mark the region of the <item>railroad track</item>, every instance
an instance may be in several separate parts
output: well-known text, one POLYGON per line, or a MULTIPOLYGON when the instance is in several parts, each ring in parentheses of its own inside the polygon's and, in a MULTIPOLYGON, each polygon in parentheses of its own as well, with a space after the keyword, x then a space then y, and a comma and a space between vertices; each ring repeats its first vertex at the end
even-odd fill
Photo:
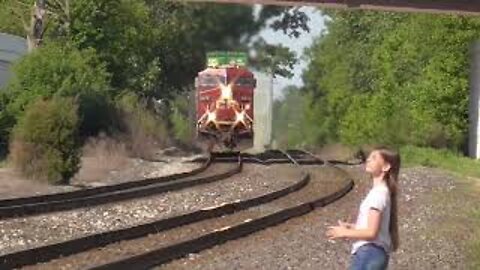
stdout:
POLYGON ((202 165, 198 168, 191 171, 164 176, 131 181, 118 184, 91 188, 81 187, 85 189, 75 191, 50 194, 36 196, 7 199, 0 200, 0 207, 5 207, 26 204, 32 204, 40 202, 64 200, 84 197, 102 193, 110 192, 147 185, 179 179, 185 177, 194 175, 204 171, 212 164, 212 156, 209 157, 205 158, 202 165))
MULTIPOLYGON (((287 158, 286 154, 295 159, 298 164, 303 165, 321 165, 325 164, 336 165, 343 165, 352 166, 359 165, 363 163, 362 161, 354 162, 345 161, 332 159, 324 160, 318 157, 312 153, 305 150, 292 149, 284 151, 278 150, 269 150, 264 152, 260 154, 255 154, 241 153, 242 158, 244 163, 258 163, 266 165, 271 164, 284 164, 291 163, 291 159, 287 158)), ((215 153, 217 162, 235 162, 235 160, 232 156, 233 153, 215 153)), ((203 160, 205 163, 206 159, 199 159, 199 161, 203 160)))
MULTIPOLYGON (((353 186, 353 181, 347 180, 343 185, 320 197, 315 194, 316 185, 310 181, 304 187, 274 200, 248 208, 219 219, 211 219, 172 230, 169 235, 181 236, 170 240, 175 243, 154 248, 165 235, 157 235, 145 241, 140 240, 136 245, 141 246, 146 245, 154 250, 142 254, 91 267, 90 269, 100 270, 109 269, 148 269, 152 267, 222 243, 226 241, 238 238, 268 227, 276 225, 291 218, 305 214, 318 207, 326 205, 345 195, 353 186), (191 231, 197 232, 195 236, 191 236, 191 231), (189 235, 184 237, 181 235, 189 235)), ((299 162, 293 156, 300 153, 282 152, 290 161, 298 166, 299 162)), ((302 170, 302 176, 309 180, 309 175, 302 170)), ((132 251, 127 249, 126 254, 132 251)), ((265 160, 272 160, 271 157, 265 160)), ((131 243, 134 247, 136 243, 131 243)))
POLYGON ((318 157, 314 154, 308 151, 304 150, 292 149, 294 150, 286 150, 287 153, 298 160, 299 163, 303 165, 317 165, 320 163, 324 163, 332 165, 341 165, 354 166, 359 165, 363 163, 363 161, 352 162, 333 159, 323 160, 318 157))
POLYGON ((172 191, 225 179, 241 171, 242 162, 241 157, 237 156, 235 165, 230 168, 219 173, 211 167, 216 166, 215 160, 215 156, 209 156, 200 168, 187 172, 161 177, 139 180, 113 185, 69 192, 13 199, 5 200, 0 201, 0 219, 29 216, 60 211, 70 210, 90 206, 95 206, 103 204, 160 194, 165 192, 172 191))
MULTIPOLYGON (((241 153, 242 159, 244 163, 257 163, 266 165, 273 164, 285 164, 292 163, 292 160, 301 165, 323 165, 325 162, 311 153, 303 150, 288 150, 284 151, 278 150, 269 150, 259 154, 255 154, 241 153)), ((215 153, 217 163, 218 162, 235 162, 235 160, 232 156, 233 153, 215 153)))
MULTIPOLYGON (((88 256, 97 252, 96 248, 105 247, 101 250, 115 249, 118 242, 123 241, 121 245, 131 246, 134 250, 139 242, 142 248, 151 244, 150 252, 99 264, 87 266, 93 269, 145 269, 186 255, 259 230, 279 223, 296 216, 302 215, 318 207, 330 203, 346 194, 353 186, 353 182, 345 176, 341 186, 335 187, 320 196, 314 192, 317 184, 311 181, 308 173, 298 166, 298 179, 288 186, 256 197, 212 207, 134 227, 91 235, 59 243, 8 254, 0 257, 0 269, 9 269, 49 261, 57 258, 72 255, 75 261, 75 256, 84 256, 83 261, 89 261, 88 256), (160 241, 165 238, 170 241, 160 241)), ((274 151, 258 157, 252 156, 243 156, 239 159, 263 164, 283 163, 287 160, 297 166, 302 163, 309 164, 325 164, 307 152, 297 151, 274 151), (311 160, 316 159, 316 163, 311 160)), ((232 154, 218 155, 216 160, 222 162, 233 162, 232 154)))
MULTIPOLYGON (((262 203, 262 202, 271 200, 300 188, 307 183, 305 179, 302 180, 279 190, 240 202, 233 202, 229 204, 223 204, 218 207, 208 209, 204 209, 195 212, 164 219, 132 228, 119 230, 92 235, 87 236, 59 243, 12 253, 0 257, 0 269, 9 269, 15 267, 19 267, 49 260, 62 256, 79 252, 90 248, 94 248, 114 242, 142 236, 146 234, 160 230, 165 230, 185 223, 189 223, 212 217, 216 217, 236 211, 248 206, 262 203)), ((241 160, 238 156, 236 160, 241 160)), ((226 166, 222 163, 218 163, 221 165, 226 166)))

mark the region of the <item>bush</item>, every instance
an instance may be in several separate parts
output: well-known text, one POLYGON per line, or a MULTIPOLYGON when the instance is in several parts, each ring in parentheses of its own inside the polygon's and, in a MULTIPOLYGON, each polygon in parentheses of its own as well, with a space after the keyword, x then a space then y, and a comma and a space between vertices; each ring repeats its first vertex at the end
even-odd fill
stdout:
POLYGON ((50 100, 46 100, 40 99, 27 107, 24 114, 14 128, 12 141, 10 147, 10 155, 13 165, 28 177, 53 183, 68 183, 69 179, 78 171, 80 162, 80 145, 77 138, 79 118, 77 114, 78 106, 72 98, 57 98, 50 100))
POLYGON ((120 124, 120 131, 126 135, 127 147, 130 154, 136 157, 148 158, 152 158, 153 151, 157 145, 165 145, 168 141, 168 133, 167 124, 165 120, 159 118, 153 111, 148 108, 146 101, 141 99, 133 93, 128 93, 119 97, 116 103, 118 121, 120 124))
POLYGON ((74 183, 81 184, 92 181, 95 182, 104 179, 109 176, 112 171, 117 171, 122 169, 129 165, 128 155, 125 143, 120 141, 116 138, 113 138, 104 133, 100 133, 98 136, 89 138, 83 146, 82 151, 82 158, 81 167, 79 171, 72 180, 74 183))
POLYGON ((4 91, 3 93, 0 88, 0 158, 4 158, 7 153, 8 145, 9 138, 11 129, 13 126, 15 122, 14 118, 6 109, 6 107, 8 103, 8 96, 7 96, 4 91))
POLYGON ((170 114, 170 121, 172 125, 172 130, 173 136, 178 143, 185 145, 189 145, 192 143, 194 136, 194 127, 192 114, 194 109, 188 97, 178 95, 173 101, 172 110, 170 114))
POLYGON ((105 64, 100 61, 95 51, 91 49, 80 50, 69 44, 49 43, 22 58, 14 67, 14 76, 7 88, 8 102, 6 106, 7 112, 18 120, 22 115, 26 106, 39 98, 49 99, 55 96, 66 97, 75 97, 78 102, 80 119, 80 134, 84 136, 96 135, 101 129, 106 129, 110 122, 110 116, 107 109, 111 91, 109 84, 110 76, 106 70, 105 64))

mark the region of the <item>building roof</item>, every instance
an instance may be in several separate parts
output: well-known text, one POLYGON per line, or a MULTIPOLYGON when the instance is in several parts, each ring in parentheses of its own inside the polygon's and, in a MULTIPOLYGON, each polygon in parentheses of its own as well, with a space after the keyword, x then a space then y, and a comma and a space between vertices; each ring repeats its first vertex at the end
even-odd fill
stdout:
POLYGON ((0 33, 0 88, 6 84, 8 79, 11 75, 9 71, 11 64, 22 56, 27 52, 27 47, 25 39, 20 37, 2 33, 0 33))

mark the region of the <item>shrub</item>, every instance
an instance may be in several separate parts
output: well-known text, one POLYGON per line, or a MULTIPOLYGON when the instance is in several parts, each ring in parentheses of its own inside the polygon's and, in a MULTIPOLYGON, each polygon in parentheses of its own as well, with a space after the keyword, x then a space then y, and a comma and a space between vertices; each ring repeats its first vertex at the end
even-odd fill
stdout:
POLYGON ((155 146, 164 145, 168 142, 167 122, 156 115, 153 111, 149 109, 147 102, 132 93, 126 93, 118 98, 116 102, 117 114, 121 132, 126 135, 127 147, 130 154, 136 157, 148 158, 152 158, 153 152, 155 146))
POLYGON ((193 106, 191 106, 189 98, 184 96, 178 95, 174 100, 172 106, 172 110, 170 114, 170 121, 172 125, 172 133, 175 140, 181 144, 186 145, 191 144, 194 136, 194 128, 192 116, 192 112, 193 106))
POLYGON ((67 183, 72 176, 78 171, 80 160, 80 145, 77 138, 79 118, 77 114, 78 106, 74 100, 70 98, 57 98, 50 100, 46 100, 40 99, 32 103, 26 109, 25 113, 20 119, 13 131, 13 137, 10 146, 10 155, 13 165, 28 177, 53 183, 67 183))
POLYGON ((79 171, 72 180, 75 183, 82 183, 101 180, 107 178, 111 172, 123 169, 129 164, 126 146, 124 143, 115 138, 110 137, 104 133, 100 133, 98 136, 89 138, 84 145, 82 151, 82 158, 81 167, 79 171))
POLYGON ((22 115, 26 106, 39 98, 49 99, 55 96, 66 97, 75 97, 78 102, 80 119, 80 134, 84 136, 91 136, 103 129, 111 122, 107 111, 111 89, 109 85, 110 76, 106 70, 105 64, 100 61, 95 51, 91 49, 80 50, 69 44, 49 43, 22 58, 13 68, 15 75, 6 89, 9 99, 6 110, 18 120, 22 115))
POLYGON ((8 103, 8 97, 0 88, 0 158, 4 158, 7 152, 8 146, 8 142, 10 134, 11 129, 13 126, 15 122, 14 118, 6 109, 6 107, 8 103))

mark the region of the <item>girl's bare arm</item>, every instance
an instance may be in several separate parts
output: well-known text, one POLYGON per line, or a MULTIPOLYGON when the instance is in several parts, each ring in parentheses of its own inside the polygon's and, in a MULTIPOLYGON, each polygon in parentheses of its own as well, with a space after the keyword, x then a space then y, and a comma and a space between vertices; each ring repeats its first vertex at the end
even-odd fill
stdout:
POLYGON ((341 223, 340 226, 331 226, 327 232, 327 236, 331 239, 340 238, 346 238, 358 240, 374 240, 377 236, 380 228, 380 224, 382 216, 382 212, 376 209, 370 208, 368 216, 368 228, 364 229, 356 229, 347 225, 346 223, 341 223))

